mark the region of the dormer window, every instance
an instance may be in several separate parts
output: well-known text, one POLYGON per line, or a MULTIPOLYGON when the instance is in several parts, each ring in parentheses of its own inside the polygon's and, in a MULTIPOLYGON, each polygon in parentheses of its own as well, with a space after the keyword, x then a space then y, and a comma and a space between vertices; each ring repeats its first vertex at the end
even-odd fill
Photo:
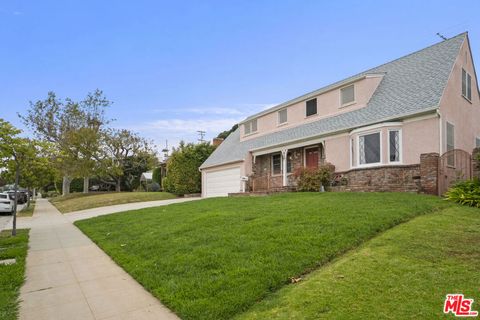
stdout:
POLYGON ((287 123, 288 120, 287 109, 283 109, 278 112, 278 124, 282 124, 287 123))
POLYGON ((354 84, 353 84, 351 85, 350 85, 341 89, 340 88, 341 102, 341 106, 344 106, 353 103, 355 100, 355 95, 354 84))
POLYGON ((244 131, 245 135, 257 132, 257 119, 254 119, 244 123, 244 131))
POLYGON ((307 117, 310 116, 317 114, 317 98, 306 101, 306 115, 307 117))
POLYGON ((462 96, 466 98, 467 100, 471 101, 471 75, 462 68, 462 96))

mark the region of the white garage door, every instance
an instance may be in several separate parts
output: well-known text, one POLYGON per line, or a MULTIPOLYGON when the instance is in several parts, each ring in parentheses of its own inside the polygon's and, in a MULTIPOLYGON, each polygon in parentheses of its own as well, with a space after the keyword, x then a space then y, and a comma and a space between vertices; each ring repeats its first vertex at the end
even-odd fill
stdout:
POLYGON ((206 172, 205 181, 205 196, 209 197, 228 196, 228 193, 240 192, 240 166, 235 168, 227 169, 218 171, 210 172, 206 172))

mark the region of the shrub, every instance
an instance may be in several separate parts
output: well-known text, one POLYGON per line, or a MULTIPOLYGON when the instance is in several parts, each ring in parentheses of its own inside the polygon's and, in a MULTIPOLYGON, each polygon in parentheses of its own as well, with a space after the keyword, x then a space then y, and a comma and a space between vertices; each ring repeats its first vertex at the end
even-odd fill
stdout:
POLYGON ((159 167, 157 167, 153 170, 152 175, 152 181, 155 183, 160 184, 161 182, 161 168, 159 167))
POLYGON ((445 195, 446 199, 447 200, 455 202, 464 205, 480 208, 480 179, 475 179, 473 180, 469 180, 458 183, 447 191, 445 195))
POLYGON ((158 192, 160 191, 160 187, 159 183, 155 182, 148 184, 148 191, 154 192, 158 192))
POLYGON ((311 168, 299 168, 294 172, 294 176, 296 180, 297 184, 297 191, 320 191, 321 186, 327 188, 331 185, 332 175, 335 168, 332 164, 328 163, 315 169, 311 168))
POLYGON ((200 165, 208 158, 215 148, 208 143, 203 143, 195 144, 191 143, 187 144, 181 142, 178 148, 173 151, 167 162, 167 176, 164 180, 163 185, 165 191, 180 195, 192 193, 197 193, 201 192, 201 174, 199 170, 200 165))

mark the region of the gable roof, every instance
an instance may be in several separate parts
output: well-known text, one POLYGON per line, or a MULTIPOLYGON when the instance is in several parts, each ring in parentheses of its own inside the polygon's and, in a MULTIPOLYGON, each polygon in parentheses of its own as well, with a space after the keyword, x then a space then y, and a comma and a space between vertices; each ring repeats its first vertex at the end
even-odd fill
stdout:
MULTIPOLYGON (((342 84, 351 82, 358 78, 366 75, 384 73, 383 78, 366 107, 282 130, 240 142, 240 127, 227 138, 210 156, 201 166, 200 169, 227 163, 244 160, 248 151, 265 147, 278 145, 294 141, 327 135, 385 121, 399 119, 413 115, 429 112, 437 109, 445 87, 459 51, 467 35, 465 32, 459 35, 413 53, 371 69, 302 96, 290 101, 302 100, 325 92, 342 84)), ((282 104, 247 118, 251 119, 285 106, 282 104)))

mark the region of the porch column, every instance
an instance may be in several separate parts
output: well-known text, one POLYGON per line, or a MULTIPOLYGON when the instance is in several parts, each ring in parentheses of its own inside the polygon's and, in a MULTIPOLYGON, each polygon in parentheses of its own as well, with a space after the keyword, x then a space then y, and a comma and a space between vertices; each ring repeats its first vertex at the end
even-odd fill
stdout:
POLYGON ((288 183, 287 180, 287 161, 288 149, 283 149, 282 152, 282 184, 285 188, 286 187, 288 183))

